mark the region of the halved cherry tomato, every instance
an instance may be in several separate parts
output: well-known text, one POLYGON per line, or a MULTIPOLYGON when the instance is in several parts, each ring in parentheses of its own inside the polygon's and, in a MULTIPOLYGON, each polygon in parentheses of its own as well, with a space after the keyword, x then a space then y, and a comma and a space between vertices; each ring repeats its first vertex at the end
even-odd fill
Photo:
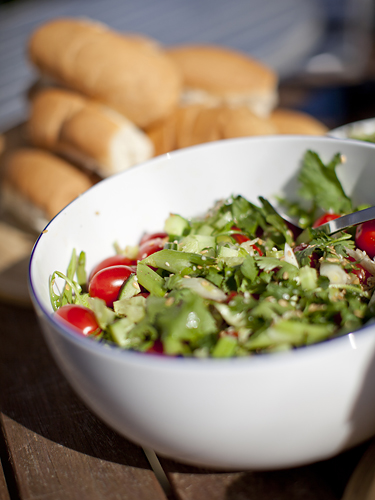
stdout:
POLYGON ((263 256, 263 252, 262 251, 257 245, 253 244, 252 247, 259 255, 259 256, 263 256))
POLYGON ((151 347, 146 351, 147 353, 158 354, 163 354, 164 350, 164 348, 161 340, 160 339, 156 339, 151 347))
MULTIPOLYGON (((240 244, 250 240, 250 238, 243 234, 233 234, 231 235, 235 240, 236 242, 240 244)), ((231 229, 235 231, 241 231, 241 229, 236 226, 232 226, 231 229)))
POLYGON ((165 240, 166 239, 157 237, 157 238, 147 240, 142 244, 140 245, 137 260, 142 260, 154 253, 163 249, 165 244, 165 240))
POLYGON ((234 291, 230 291, 227 295, 227 298, 226 303, 229 303, 232 299, 238 295, 238 292, 234 291))
POLYGON ((323 224, 324 224, 332 220, 336 219, 340 217, 340 215, 333 213, 326 213, 324 214, 316 220, 312 226, 314 228, 316 228, 323 224))
MULTIPOLYGON (((313 252, 309 257, 310 265, 310 267, 315 268, 319 267, 318 266, 319 259, 320 257, 317 252, 313 252)), ((300 251, 302 251, 308 247, 308 244, 306 243, 302 243, 298 245, 293 249, 293 250, 295 254, 300 251)))
POLYGON ((355 239, 357 247, 363 251, 365 251, 370 258, 373 258, 375 255, 375 220, 372 220, 359 225, 358 224, 356 231, 355 239))
POLYGON ((100 327, 92 310, 89 309, 81 305, 75 304, 67 304, 56 310, 55 314, 59 319, 61 321, 66 323, 78 333, 84 336, 93 335, 98 335, 101 331, 100 327))
POLYGON ((140 246, 146 242, 153 239, 159 238, 164 239, 168 237, 168 234, 164 232, 157 232, 155 233, 149 234, 145 234, 141 239, 139 243, 140 246))
POLYGON ((135 271, 130 266, 120 265, 105 268, 99 271, 94 275, 89 283, 89 295, 92 297, 103 299, 108 307, 112 307, 113 302, 117 300, 122 286, 129 277, 135 271))
MULTIPOLYGON (((357 269, 353 269, 352 271, 359 279, 361 283, 366 284, 369 277, 373 276, 357 262, 357 269)), ((348 259, 348 260, 352 262, 356 262, 355 259, 349 256, 348 259)))
MULTIPOLYGON (((245 235, 241 234, 234 234, 230 235, 235 239, 235 241, 239 244, 243 243, 247 241, 250 241, 250 238, 245 235)), ((253 244, 252 247, 260 256, 263 256, 263 252, 261 250, 257 245, 253 244)), ((236 231, 240 231, 242 230, 235 226, 232 226, 231 229, 236 231)))
MULTIPOLYGON (((89 281, 91 281, 92 277, 100 270, 105 268, 110 267, 117 265, 136 266, 136 260, 126 257, 123 255, 119 254, 107 258, 102 261, 95 266, 92 270, 89 277, 89 281)), ((134 270, 136 269, 134 266, 134 270)))
POLYGON ((230 329, 226 330, 225 334, 228 336, 232 337, 236 337, 236 339, 239 335, 237 331, 233 329, 230 329))

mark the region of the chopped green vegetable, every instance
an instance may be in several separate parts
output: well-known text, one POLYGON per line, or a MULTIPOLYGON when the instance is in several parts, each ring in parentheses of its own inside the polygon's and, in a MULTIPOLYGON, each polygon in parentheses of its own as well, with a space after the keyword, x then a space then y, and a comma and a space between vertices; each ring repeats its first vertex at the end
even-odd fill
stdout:
POLYGON ((170 237, 164 248, 137 262, 137 270, 125 281, 111 309, 102 300, 89 297, 86 291, 85 253, 73 251, 66 275, 56 271, 50 279, 50 295, 54 310, 70 302, 92 308, 102 331, 98 341, 113 343, 124 349, 152 351, 156 343, 160 342, 164 355, 223 358, 292 349, 331 339, 360 327, 373 316, 375 311, 373 294, 375 277, 359 279, 360 265, 348 257, 356 250, 352 232, 346 231, 332 237, 310 226, 319 212, 331 209, 340 214, 354 209, 335 172, 341 163, 341 155, 337 153, 326 166, 315 152, 307 151, 299 174, 300 194, 309 205, 293 201, 284 202, 291 214, 297 215, 306 229, 296 242, 287 225, 265 198, 259 197, 259 206, 237 194, 218 202, 202 217, 187 219, 178 214, 170 214, 164 228, 170 237))
POLYGON ((300 195, 307 200, 313 200, 315 206, 319 207, 325 211, 331 210, 336 213, 344 213, 352 211, 352 204, 350 198, 346 195, 336 174, 336 167, 342 163, 341 154, 336 154, 329 164, 325 165, 317 154, 311 151, 307 151, 304 160, 303 165, 298 178, 301 183, 300 195))

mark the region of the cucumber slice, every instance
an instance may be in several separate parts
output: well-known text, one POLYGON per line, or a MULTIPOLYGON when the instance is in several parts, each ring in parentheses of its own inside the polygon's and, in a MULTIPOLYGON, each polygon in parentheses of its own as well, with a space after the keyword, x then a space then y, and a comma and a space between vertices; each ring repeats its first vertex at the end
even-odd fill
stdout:
POLYGON ((141 289, 138 283, 138 279, 136 274, 131 274, 127 280, 125 282, 121 289, 118 299, 119 300, 132 297, 140 293, 141 289))
POLYGON ((185 230, 189 229, 190 224, 189 224, 188 220, 184 218, 177 214, 170 214, 168 218, 166 219, 164 227, 165 232, 169 235, 183 236, 185 230))
POLYGON ((164 288, 164 279, 154 271, 147 265, 140 261, 137 265, 137 269, 138 283, 142 286, 152 294, 157 296, 162 297, 166 294, 166 290, 164 288))

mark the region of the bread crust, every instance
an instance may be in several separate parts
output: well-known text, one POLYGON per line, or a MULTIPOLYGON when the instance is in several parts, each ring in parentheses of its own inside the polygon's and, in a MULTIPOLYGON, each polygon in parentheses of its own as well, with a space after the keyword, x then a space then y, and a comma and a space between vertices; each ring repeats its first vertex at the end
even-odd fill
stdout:
POLYGON ((220 95, 231 93, 248 93, 252 91, 269 91, 274 89, 277 84, 277 78, 276 73, 264 64, 241 52, 222 47, 211 45, 186 45, 178 47, 173 47, 166 50, 168 55, 180 69, 183 75, 185 87, 201 89, 220 95))
POLYGON ((67 162, 41 149, 21 148, 12 153, 7 159, 3 180, 4 186, 12 189, 28 202, 42 211, 48 220, 52 218, 69 203, 93 185, 92 181, 83 173, 67 162))
POLYGON ((177 149, 176 140, 177 118, 177 114, 178 113, 174 112, 166 118, 155 123, 145 131, 147 135, 152 142, 154 147, 154 156, 158 156, 169 152, 177 149))
POLYGON ((277 133, 277 130, 273 123, 267 118, 260 117, 252 112, 247 107, 244 106, 236 108, 223 108, 222 113, 222 131, 223 137, 227 139, 231 138, 252 136, 273 135, 277 133))
POLYGON ((74 92, 53 88, 48 88, 39 92, 34 98, 31 104, 30 115, 27 126, 30 141, 35 146, 55 152, 61 155, 85 168, 92 170, 105 177, 131 166, 136 163, 150 158, 153 153, 152 143, 142 131, 138 129, 128 120, 118 113, 103 105, 83 97, 74 92), (116 145, 120 136, 123 140, 123 144, 116 145), (123 152, 122 157, 114 148, 123 152))
POLYGON ((263 118, 256 115, 245 106, 233 108, 222 106, 208 107, 202 104, 196 104, 188 106, 180 106, 170 118, 159 123, 148 131, 150 138, 155 141, 156 147, 164 153, 174 150, 208 142, 225 139, 250 136, 271 135, 277 134, 277 130, 274 124, 267 118, 263 118))
POLYGON ((323 123, 312 116, 306 113, 299 111, 281 108, 280 108, 273 111, 269 119, 276 128, 278 134, 317 135, 317 136, 324 135, 328 132, 328 128, 323 123))
POLYGON ((66 92, 56 88, 46 88, 36 93, 31 102, 29 117, 27 124, 27 132, 30 142, 38 147, 54 150, 60 139, 62 125, 69 121, 72 116, 84 108, 85 104, 85 99, 78 94, 74 93, 66 92))
POLYGON ((243 53, 227 48, 211 45, 181 45, 183 46, 171 47, 165 51, 182 73, 184 89, 182 96, 182 102, 187 104, 196 102, 207 104, 212 106, 225 104, 234 107, 246 105, 255 113, 266 117, 276 104, 278 79, 277 74, 268 66, 243 53))
POLYGON ((145 127, 156 121, 164 118, 170 114, 178 102, 181 89, 181 76, 179 71, 156 42, 146 37, 120 34, 99 23, 80 19, 62 18, 45 23, 36 30, 29 39, 28 51, 30 59, 40 71, 64 85, 113 108, 140 127, 145 127))

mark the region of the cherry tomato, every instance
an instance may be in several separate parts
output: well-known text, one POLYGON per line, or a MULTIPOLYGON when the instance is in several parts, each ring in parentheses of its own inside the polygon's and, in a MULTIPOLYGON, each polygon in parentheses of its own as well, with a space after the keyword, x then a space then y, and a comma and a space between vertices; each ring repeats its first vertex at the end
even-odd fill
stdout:
POLYGON ((227 329, 229 330, 226 330, 225 334, 227 335, 225 336, 235 337, 237 338, 239 334, 238 333, 237 331, 232 329, 227 329))
MULTIPOLYGON (((357 262, 357 269, 353 269, 352 271, 359 279, 361 283, 366 284, 369 277, 373 276, 357 262)), ((348 260, 352 262, 356 262, 355 259, 349 256, 348 259, 348 260)))
POLYGON ((227 303, 229 303, 232 299, 238 295, 238 292, 234 291, 230 291, 227 296, 226 304, 227 303))
POLYGON ((162 238, 163 239, 168 238, 168 234, 164 232, 156 232, 158 233, 146 234, 145 234, 141 239, 139 243, 140 246, 144 244, 146 242, 150 240, 158 238, 162 238))
POLYGON ((375 255, 375 219, 370 221, 366 222, 357 226, 355 239, 357 247, 363 251, 365 251, 370 258, 373 258, 375 255))
POLYGON ((163 249, 165 243, 165 239, 157 237, 157 238, 147 240, 142 244, 140 245, 137 260, 142 260, 154 253, 163 249))
MULTIPOLYGON (((236 242, 240 244, 250 240, 250 238, 245 235, 241 234, 234 234, 230 235, 235 239, 236 242)), ((232 226, 231 229, 235 231, 241 231, 241 229, 236 226, 232 226)))
POLYGON ((89 295, 92 297, 103 299, 108 307, 112 307, 113 302, 117 300, 122 286, 124 283, 134 271, 130 266, 120 265, 105 268, 99 271, 94 275, 89 283, 89 295))
POLYGON ((263 256, 263 252, 262 251, 257 245, 253 244, 252 247, 260 256, 263 256))
POLYGON ((312 227, 315 228, 319 227, 319 226, 328 222, 332 220, 336 219, 340 217, 340 215, 333 213, 325 213, 315 221, 312 227))
POLYGON ((101 330, 93 311, 81 305, 75 304, 67 304, 56 310, 55 314, 59 319, 60 321, 68 323, 76 332, 84 336, 99 334, 101 330))
POLYGON ((158 354, 163 354, 164 350, 164 348, 161 340, 160 339, 156 339, 151 347, 146 351, 147 353, 158 354))
MULTIPOLYGON (((241 234, 234 234, 230 235, 235 239, 235 241, 239 244, 243 243, 247 241, 250 241, 250 238, 245 235, 241 234)), ((257 245, 253 244, 252 247, 260 256, 263 256, 263 252, 261 250, 257 245)), ((231 227, 232 230, 241 231, 238 227, 234 226, 231 227)))
POLYGON ((92 270, 89 277, 89 281, 91 281, 92 277, 100 270, 105 268, 110 267, 117 265, 136 266, 136 260, 132 259, 129 258, 119 254, 107 258, 102 261, 95 266, 92 270))
MULTIPOLYGON (((317 269, 320 256, 319 255, 317 252, 313 252, 309 257, 310 263, 310 267, 315 268, 317 269)), ((304 243, 302 243, 293 248, 294 253, 296 253, 305 249, 308 247, 308 244, 304 243)))

